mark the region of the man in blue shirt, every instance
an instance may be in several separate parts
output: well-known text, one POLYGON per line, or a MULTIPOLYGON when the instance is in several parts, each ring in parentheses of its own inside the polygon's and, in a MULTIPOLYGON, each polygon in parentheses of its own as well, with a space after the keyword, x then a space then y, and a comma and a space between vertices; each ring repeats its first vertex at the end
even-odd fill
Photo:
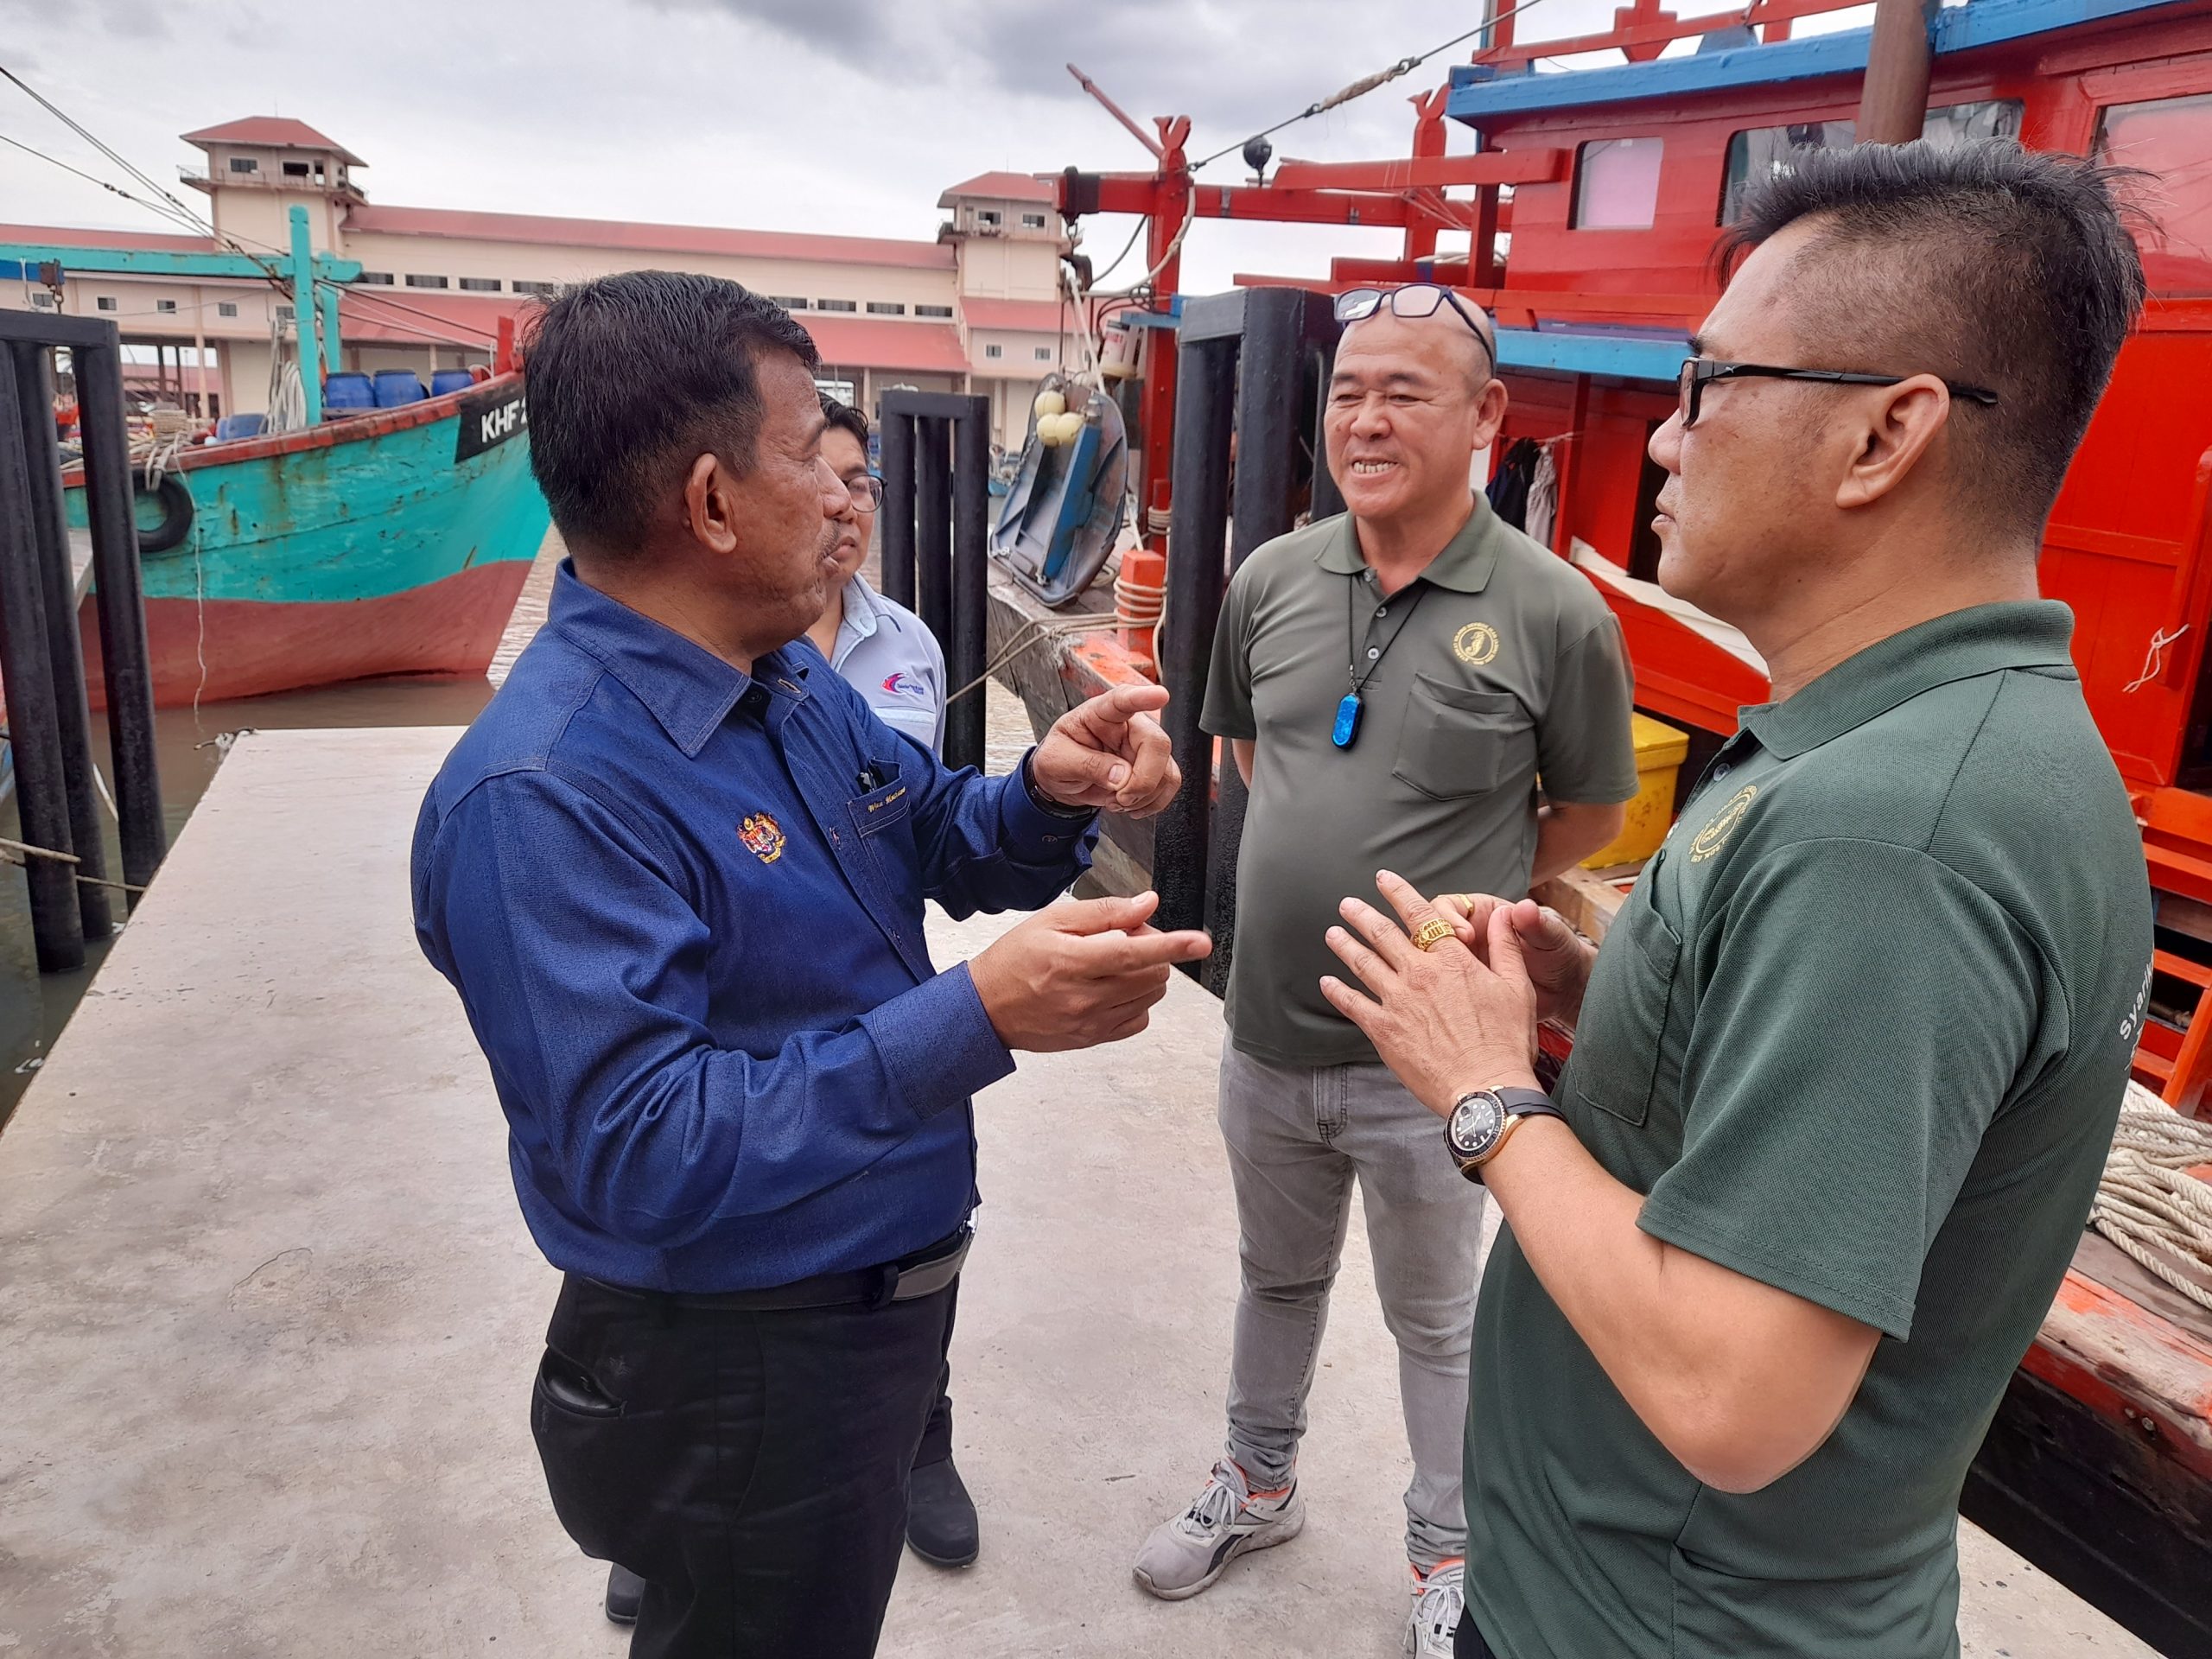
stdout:
POLYGON ((823 463, 811 340, 779 307, 718 278, 634 271, 571 289, 544 311, 529 354, 533 468, 572 556, 557 577, 547 625, 433 781, 416 830, 412 891, 422 947, 460 991, 510 1126, 510 1160, 526 1224, 564 1280, 533 1393, 532 1423, 556 1513, 587 1554, 620 1560, 645 1580, 633 1656, 863 1656, 872 1653, 901 1548, 908 1471, 937 1391, 975 1188, 970 1094, 1012 1069, 1011 1050, 1081 1047, 1142 1030, 1172 963, 1204 956, 1204 935, 1150 931, 1151 899, 1058 902, 963 964, 937 973, 923 940, 925 898, 957 913, 1047 904, 1086 866, 1097 809, 1156 812, 1180 781, 1154 717, 1165 692, 1126 687, 1070 713, 1007 778, 954 772, 887 728, 810 651, 785 649, 821 612, 832 566, 823 525, 844 486, 823 463))

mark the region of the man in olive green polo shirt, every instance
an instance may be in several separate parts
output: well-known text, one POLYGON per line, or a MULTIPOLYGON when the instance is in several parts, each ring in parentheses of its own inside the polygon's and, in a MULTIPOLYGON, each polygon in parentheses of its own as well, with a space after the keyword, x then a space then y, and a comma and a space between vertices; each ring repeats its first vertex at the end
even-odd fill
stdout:
POLYGON ((1628 678, 1618 626, 1592 585, 1563 561, 1497 519, 1469 480, 1471 459, 1493 439, 1506 404, 1479 310, 1434 287, 1349 296, 1325 422, 1327 459, 1349 511, 1255 549, 1229 585, 1207 685, 1205 729, 1229 739, 1252 794, 1244 823, 1219 1105, 1240 1224, 1242 1281, 1234 1327, 1226 1452, 1195 1501, 1154 1532, 1135 1561, 1138 1582, 1170 1599, 1197 1594, 1239 1553, 1287 1540, 1303 1522, 1294 1468, 1355 1179, 1360 1185, 1384 1317, 1401 1350, 1401 1399, 1415 1472, 1406 1498, 1414 1633, 1442 1629, 1421 1651, 1448 1654, 1465 1534, 1459 1467, 1482 1194, 1433 1157, 1434 1123, 1318 988, 1330 959, 1322 935, 1343 893, 1387 865, 1439 886, 1518 894, 1611 841, 1636 787, 1628 678))
POLYGON ((1505 1659, 1945 1658, 1957 1652, 1956 1503, 1967 1465, 2076 1244, 2113 1128, 2149 984, 2151 916, 2139 835, 2069 661, 2067 608, 2036 598, 2040 529, 2145 291, 2139 263, 2098 170, 2075 158, 1993 144, 1801 153, 1731 235, 1743 262, 1695 340, 1675 416, 1656 435, 1663 585, 1742 628, 1768 659, 1775 702, 1746 711, 1595 956, 1535 906, 1483 899, 1441 940, 1428 902, 1390 876, 1380 885, 1427 950, 1357 900, 1332 942, 1371 997, 1332 977, 1328 993, 1448 1128, 1434 1154, 1485 1179, 1507 1217, 1480 1300, 1469 1416, 1467 1607, 1458 1652, 1505 1659), (1533 1093, 1530 1049, 1539 1015, 1573 1024, 1577 1042, 1554 1103, 1533 1093))

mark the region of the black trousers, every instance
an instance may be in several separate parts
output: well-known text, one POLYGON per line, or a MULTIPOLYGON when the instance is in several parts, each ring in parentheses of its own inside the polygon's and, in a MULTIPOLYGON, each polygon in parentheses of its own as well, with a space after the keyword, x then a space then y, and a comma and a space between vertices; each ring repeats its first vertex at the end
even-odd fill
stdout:
POLYGON ((1495 1656, 1475 1625, 1471 1614, 1463 1608, 1462 1619, 1455 1630, 1453 1649, 1455 1659, 1496 1659, 1495 1656))
POLYGON ((909 1473, 942 1389, 957 1285, 908 1301, 768 1312, 709 1309, 626 1293, 570 1274, 557 1300, 532 1398, 531 1422, 556 1515, 587 1555, 617 1560, 646 1581, 631 1659, 866 1659, 874 1653, 903 1546, 909 1473))

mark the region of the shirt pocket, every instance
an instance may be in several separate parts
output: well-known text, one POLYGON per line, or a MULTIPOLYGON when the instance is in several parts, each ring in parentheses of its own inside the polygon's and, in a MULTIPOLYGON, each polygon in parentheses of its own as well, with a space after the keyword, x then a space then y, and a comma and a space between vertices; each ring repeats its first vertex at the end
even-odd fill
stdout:
POLYGON ((1394 776, 1422 794, 1436 799, 1456 799, 1489 793, 1524 767, 1533 772, 1533 721, 1517 697, 1508 692, 1481 690, 1416 674, 1406 713, 1394 776))
POLYGON ((1622 910, 1599 952, 1585 998, 1567 1082, 1581 1103, 1641 1128, 1664 1080, 1679 1073, 1679 1061, 1668 1059, 1669 1027, 1681 949, 1680 937, 1649 899, 1649 874, 1622 910))

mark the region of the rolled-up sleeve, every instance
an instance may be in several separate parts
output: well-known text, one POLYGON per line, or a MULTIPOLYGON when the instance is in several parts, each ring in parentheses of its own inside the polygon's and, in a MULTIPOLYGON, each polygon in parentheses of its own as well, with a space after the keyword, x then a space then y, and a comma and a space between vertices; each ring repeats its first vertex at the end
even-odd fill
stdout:
MULTIPOLYGON (((576 1213, 615 1238, 668 1249, 692 1242, 721 1218, 773 1212, 863 1170, 925 1122, 1014 1069, 962 964, 833 1027, 793 1033, 768 1057, 717 1046, 709 1034, 709 930, 686 894, 680 863, 616 808, 546 771, 506 772, 478 785, 447 812, 416 875, 417 927, 429 960, 458 985, 505 1100, 524 1105, 545 1138, 576 1213)), ((996 833, 1000 802, 977 799, 964 815, 996 833)))

